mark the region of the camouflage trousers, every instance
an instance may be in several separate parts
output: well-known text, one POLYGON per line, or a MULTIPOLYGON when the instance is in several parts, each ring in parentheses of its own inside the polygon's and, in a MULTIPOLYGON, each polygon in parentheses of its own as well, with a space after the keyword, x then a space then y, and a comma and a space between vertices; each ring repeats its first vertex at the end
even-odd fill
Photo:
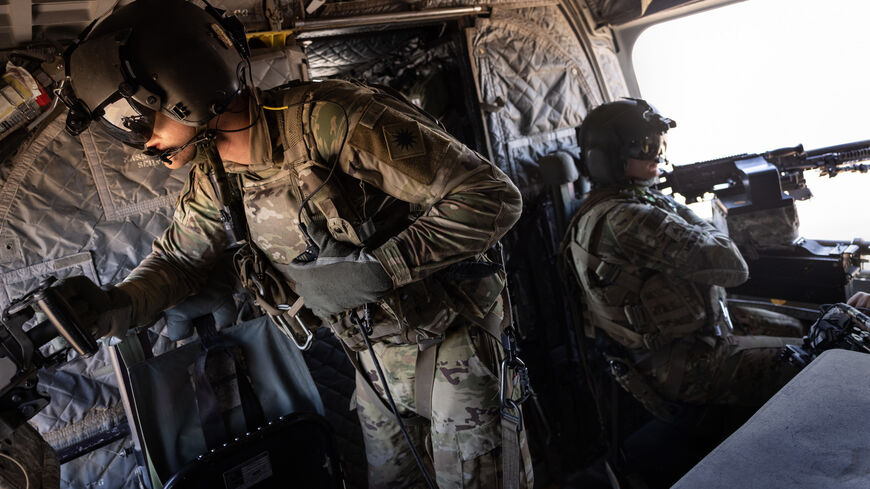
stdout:
POLYGON ((801 338, 758 336, 726 336, 722 337, 691 337, 679 340, 660 350, 634 356, 637 368, 650 379, 651 387, 667 400, 695 404, 722 404, 759 407, 790 380, 800 370, 781 357, 782 348, 787 344, 800 344, 801 338))
POLYGON ((0 460, 0 488, 9 489, 21 489, 30 488, 51 489, 60 487, 60 466, 56 455, 53 449, 31 425, 25 423, 16 429, 11 436, 3 441, 4 455, 0 460))
MULTIPOLYGON (((437 346, 435 376, 432 391, 431 421, 416 415, 414 383, 417 346, 380 343, 374 344, 374 350, 388 383, 390 391, 415 445, 431 474, 434 468, 435 480, 440 489, 465 488, 496 488, 500 486, 501 472, 501 441, 498 378, 496 374, 500 349, 482 330, 464 324, 454 326, 448 331, 444 341, 437 346)), ((370 398, 359 374, 357 380, 356 402, 365 442, 370 489, 426 488, 425 483, 397 422, 389 411, 378 405, 382 400, 370 398)), ((367 351, 358 353, 362 366, 378 395, 386 401, 383 386, 367 351)), ((531 462, 524 431, 520 441, 525 471, 521 487, 532 488, 531 462)))

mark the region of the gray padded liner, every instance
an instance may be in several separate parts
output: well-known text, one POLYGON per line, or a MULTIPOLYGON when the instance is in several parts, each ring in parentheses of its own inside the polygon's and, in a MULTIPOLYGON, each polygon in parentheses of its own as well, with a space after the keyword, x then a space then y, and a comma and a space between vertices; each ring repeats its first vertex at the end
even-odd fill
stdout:
POLYGON ((870 487, 870 459, 867 455, 870 444, 870 384, 867 380, 870 369, 870 355, 846 350, 830 350, 823 353, 785 386, 739 429, 715 449, 672 487, 677 488, 732 489, 764 489, 786 487, 792 489, 816 488, 863 489, 870 487))
MULTIPOLYGON (((173 204, 186 177, 186 171, 170 172, 152 158, 144 158, 133 150, 109 140, 96 125, 76 139, 63 132, 65 114, 61 114, 36 136, 28 149, 3 164, 0 195, 0 308, 50 275, 59 278, 82 273, 101 285, 120 281, 150 250, 151 242, 170 222, 173 204), (86 158, 85 144, 93 146, 86 158)), ((64 448, 99 429, 104 423, 115 424, 123 421, 116 381, 105 348, 87 360, 71 356, 71 361, 63 366, 39 372, 40 388, 51 396, 52 402, 32 419, 32 423, 55 448, 64 448)), ((101 449, 74 460, 75 471, 62 467, 62 487, 83 487, 99 479, 109 487, 138 487, 130 475, 136 457, 117 457, 101 449)), ((171 345, 160 341, 163 350, 171 345)), ((115 444, 131 443, 129 438, 115 444)))
MULTIPOLYGON (((592 68, 566 19, 556 6, 512 10, 496 9, 490 19, 478 19, 470 36, 470 50, 477 67, 481 101, 489 112, 487 122, 490 133, 493 161, 508 174, 523 192, 533 192, 538 179, 537 160, 540 156, 561 149, 576 146, 576 131, 589 109, 605 101, 596 83, 592 68)), ((616 98, 626 93, 615 93, 616 98)))
MULTIPOLYGON (((538 179, 537 158, 551 152, 576 146, 576 131, 589 109, 603 102, 606 97, 599 91, 591 65, 573 31, 559 8, 554 5, 536 5, 527 1, 528 8, 495 7, 490 18, 478 18, 469 30, 469 49, 477 70, 481 101, 486 111, 493 161, 507 173, 524 193, 534 193, 538 179)), ((350 38, 341 43, 331 39, 316 39, 306 48, 313 78, 377 71, 378 62, 415 43, 413 33, 396 31, 376 37, 350 38)), ((593 50, 613 98, 628 96, 628 90, 617 61, 613 45, 604 38, 593 38, 593 50)), ((322 13, 341 10, 345 13, 377 12, 391 3, 375 0, 327 4, 322 13)), ((443 1, 430 3, 430 7, 460 5, 464 2, 443 1)))
POLYGON ((131 439, 128 437, 109 444, 61 466, 61 487, 72 489, 142 489, 146 487, 147 473, 138 465, 131 439))

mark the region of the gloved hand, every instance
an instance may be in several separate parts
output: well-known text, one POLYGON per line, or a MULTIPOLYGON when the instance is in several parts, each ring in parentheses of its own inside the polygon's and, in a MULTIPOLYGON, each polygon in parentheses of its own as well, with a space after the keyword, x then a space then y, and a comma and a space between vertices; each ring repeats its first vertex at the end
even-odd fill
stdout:
POLYGON ((863 292, 856 292, 853 296, 848 299, 847 304, 854 307, 859 308, 870 308, 870 294, 863 292))
POLYGON ((379 299, 393 288, 392 280, 375 257, 366 248, 359 248, 347 243, 336 241, 326 229, 311 232, 312 239, 320 246, 319 256, 314 261, 304 261, 305 254, 299 256, 284 269, 296 285, 296 292, 305 300, 305 304, 320 317, 338 313, 379 299))
POLYGON ((215 320, 215 325, 218 330, 233 324, 236 318, 237 310, 232 294, 232 290, 228 287, 219 285, 215 287, 205 287, 197 294, 186 299, 177 305, 164 311, 167 324, 167 333, 170 340, 177 341, 191 335, 193 331, 193 320, 207 314, 212 314, 215 320))
POLYGON ((132 325, 132 302, 127 293, 115 287, 110 286, 101 288, 85 276, 76 276, 62 279, 52 286, 68 303, 81 322, 84 328, 89 328, 95 338, 100 338, 106 336, 123 337, 132 325))

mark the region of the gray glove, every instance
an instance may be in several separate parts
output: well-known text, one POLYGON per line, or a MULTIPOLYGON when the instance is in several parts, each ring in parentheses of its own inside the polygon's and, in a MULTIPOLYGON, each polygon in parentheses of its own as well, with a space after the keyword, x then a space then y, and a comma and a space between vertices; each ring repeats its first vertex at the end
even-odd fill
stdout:
POLYGON ((177 305, 164 311, 167 325, 167 334, 171 340, 176 341, 190 336, 193 331, 193 320, 208 314, 214 315, 216 329, 220 330, 231 325, 236 321, 237 309, 230 288, 222 286, 213 287, 209 286, 204 288, 197 294, 186 299, 177 305))
POLYGON ((132 302, 127 293, 115 287, 110 286, 101 288, 85 276, 76 276, 63 279, 52 286, 69 304, 84 328, 89 328, 95 338, 100 338, 106 336, 123 337, 132 325, 132 302))
POLYGON ((296 285, 296 291, 304 300, 306 305, 319 316, 331 315, 378 300, 393 288, 392 280, 378 261, 367 249, 336 241, 325 229, 312 234, 312 238, 320 247, 318 258, 311 260, 303 253, 284 269, 296 285))

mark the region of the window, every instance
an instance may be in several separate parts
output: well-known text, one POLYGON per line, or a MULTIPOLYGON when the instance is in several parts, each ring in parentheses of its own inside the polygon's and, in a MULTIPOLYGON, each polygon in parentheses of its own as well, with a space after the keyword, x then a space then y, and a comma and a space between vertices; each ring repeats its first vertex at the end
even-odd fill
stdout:
MULTIPOLYGON (((866 33, 866 23, 870 16, 870 2, 863 0, 751 0, 654 25, 639 36, 633 52, 633 64, 642 96, 679 125, 669 132, 668 157, 672 163, 683 164, 741 153, 753 153, 800 144, 809 149, 870 139, 870 64, 870 37, 866 33)), ((855 237, 870 239, 870 174, 844 173, 832 179, 813 171, 804 173, 814 198, 798 203, 802 237, 849 240, 855 237)))

